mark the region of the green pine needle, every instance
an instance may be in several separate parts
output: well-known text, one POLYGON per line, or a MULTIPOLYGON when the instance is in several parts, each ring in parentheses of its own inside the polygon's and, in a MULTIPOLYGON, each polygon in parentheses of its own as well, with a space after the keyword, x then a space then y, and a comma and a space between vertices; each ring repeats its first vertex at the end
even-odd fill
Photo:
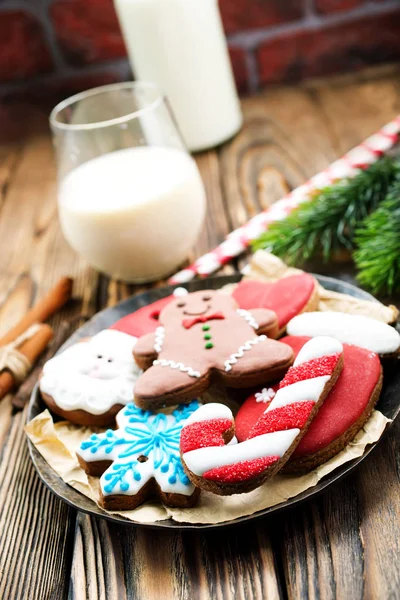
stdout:
POLYGON ((316 192, 311 200, 302 204, 286 218, 271 225, 268 231, 252 243, 253 249, 265 249, 283 258, 290 264, 300 264, 314 256, 322 255, 325 262, 334 253, 342 248, 350 250, 354 249, 354 238, 355 230, 364 219, 374 210, 385 197, 391 184, 394 180, 399 167, 392 158, 383 158, 353 178, 343 180, 316 192))
POLYGON ((361 228, 356 231, 356 241, 358 248, 353 256, 359 272, 358 279, 361 284, 369 288, 373 293, 384 292, 392 293, 400 290, 400 178, 393 184, 387 196, 376 211, 365 220, 361 228))

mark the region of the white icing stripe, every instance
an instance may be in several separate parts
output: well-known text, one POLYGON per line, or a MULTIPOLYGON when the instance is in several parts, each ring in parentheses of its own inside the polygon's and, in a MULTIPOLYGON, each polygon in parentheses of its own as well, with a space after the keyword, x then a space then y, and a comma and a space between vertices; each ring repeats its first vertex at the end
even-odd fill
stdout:
POLYGON ((196 475, 201 476, 207 471, 216 468, 244 461, 271 456, 283 456, 301 430, 295 428, 289 430, 276 432, 265 434, 259 436, 234 445, 228 445, 221 447, 214 447, 202 448, 185 453, 183 458, 189 470, 196 475))
POLYGON ((165 331, 164 327, 161 326, 156 329, 155 333, 155 337, 154 350, 158 353, 162 352, 162 348, 164 341, 165 335, 165 331))
POLYGON ((325 311, 317 312, 303 313, 293 318, 287 325, 287 334, 297 336, 308 336, 312 337, 321 336, 330 336, 344 343, 352 344, 380 354, 386 354, 394 352, 398 350, 400 346, 400 336, 396 329, 384 323, 371 318, 359 315, 354 315, 338 312, 325 311))
POLYGON ((257 322, 253 316, 250 312, 244 309, 237 309, 237 314, 241 317, 245 319, 250 326, 256 330, 260 327, 259 326, 257 322))
POLYGON ((197 410, 189 417, 185 423, 185 426, 197 422, 214 419, 229 419, 233 420, 233 416, 231 410, 226 406, 222 404, 218 403, 210 403, 202 406, 197 410))
POLYGON ((329 380, 331 376, 322 376, 306 380, 300 381, 282 388, 278 390, 274 398, 268 407, 265 412, 297 402, 301 402, 310 401, 317 402, 326 384, 329 380))
POLYGON ((302 347, 294 362, 294 367, 314 359, 320 358, 324 356, 329 356, 343 353, 343 347, 341 342, 331 337, 323 336, 318 336, 311 340, 302 347))
POLYGON ((236 353, 233 353, 224 363, 226 373, 232 370, 232 366, 236 364, 238 360, 244 356, 244 352, 249 350, 255 345, 267 339, 267 336, 262 335, 248 341, 238 349, 236 353))
POLYGON ((189 376, 198 378, 202 377, 199 371, 195 371, 193 368, 186 366, 182 363, 171 360, 162 359, 160 360, 154 360, 152 365, 156 366, 169 367, 173 369, 177 369, 188 374, 189 376))

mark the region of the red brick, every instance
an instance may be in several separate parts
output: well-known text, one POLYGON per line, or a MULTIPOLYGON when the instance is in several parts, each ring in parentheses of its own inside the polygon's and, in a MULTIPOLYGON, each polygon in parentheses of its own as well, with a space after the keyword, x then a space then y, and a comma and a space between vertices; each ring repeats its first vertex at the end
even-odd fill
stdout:
POLYGON ((397 60, 400 58, 400 10, 396 9, 390 13, 361 19, 355 22, 335 26, 321 30, 311 30, 284 35, 274 40, 264 43, 258 50, 258 60, 261 84, 296 80, 335 73, 357 70, 364 66, 397 60))
POLYGON ((58 0, 51 6, 50 13, 61 49, 67 60, 74 65, 93 63, 120 57, 126 55, 126 51, 117 19, 112 0, 58 0))
POLYGON ((229 47, 229 52, 237 88, 239 92, 244 92, 248 91, 248 71, 247 69, 245 53, 243 49, 235 47, 229 47))
POLYGON ((357 7, 365 4, 367 0, 314 0, 315 4, 316 11, 322 14, 334 13, 347 11, 353 9, 357 7))
POLYGON ((79 92, 92 88, 117 82, 121 79, 118 73, 110 71, 96 74, 62 77, 52 77, 51 81, 41 82, 40 86, 34 82, 21 90, 14 90, 3 96, 5 101, 16 102, 23 102, 39 106, 49 111, 58 103, 64 99, 79 92))
POLYGON ((292 21, 302 18, 304 13, 303 8, 303 0, 219 0, 220 10, 226 33, 229 34, 244 30, 264 27, 292 21))
POLYGON ((0 81, 4 82, 26 78, 52 71, 52 59, 44 38, 39 22, 33 17, 21 10, 16 11, 4 12, 0 12, 0 38, 1 42, 0 63, 0 81))

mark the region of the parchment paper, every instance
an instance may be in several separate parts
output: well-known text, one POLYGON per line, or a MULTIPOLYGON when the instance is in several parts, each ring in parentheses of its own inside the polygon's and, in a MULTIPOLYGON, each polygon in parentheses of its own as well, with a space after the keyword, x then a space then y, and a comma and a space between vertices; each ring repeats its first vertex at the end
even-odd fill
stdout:
MULTIPOLYGON (((134 510, 114 513, 128 519, 143 523, 149 523, 170 518, 178 522, 211 524, 219 523, 252 514, 258 511, 281 503, 316 485, 320 479, 341 465, 355 458, 362 456, 367 445, 378 440, 389 421, 381 412, 375 410, 363 428, 356 437, 345 449, 330 460, 313 471, 303 476, 293 475, 278 475, 251 493, 224 497, 202 492, 199 503, 196 507, 188 509, 173 509, 167 508, 156 502, 148 502, 134 510)), ((99 479, 87 476, 78 463, 75 452, 81 442, 93 433, 101 430, 77 426, 65 421, 54 423, 49 411, 45 410, 26 425, 25 430, 29 438, 47 462, 65 482, 98 504, 99 492, 99 479)))

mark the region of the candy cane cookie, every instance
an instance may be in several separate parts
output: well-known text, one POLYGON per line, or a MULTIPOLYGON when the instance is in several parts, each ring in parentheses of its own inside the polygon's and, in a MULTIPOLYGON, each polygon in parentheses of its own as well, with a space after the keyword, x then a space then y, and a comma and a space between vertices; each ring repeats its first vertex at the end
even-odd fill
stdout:
POLYGON ((180 447, 182 462, 189 478, 197 487, 221 495, 249 492, 258 487, 282 468, 306 432, 312 420, 335 383, 343 367, 343 346, 339 341, 328 337, 317 337, 306 343, 298 354, 293 366, 289 369, 273 399, 252 429, 248 439, 238 444, 235 436, 235 424, 233 415, 228 407, 216 403, 204 405, 191 415, 181 431, 180 447))

